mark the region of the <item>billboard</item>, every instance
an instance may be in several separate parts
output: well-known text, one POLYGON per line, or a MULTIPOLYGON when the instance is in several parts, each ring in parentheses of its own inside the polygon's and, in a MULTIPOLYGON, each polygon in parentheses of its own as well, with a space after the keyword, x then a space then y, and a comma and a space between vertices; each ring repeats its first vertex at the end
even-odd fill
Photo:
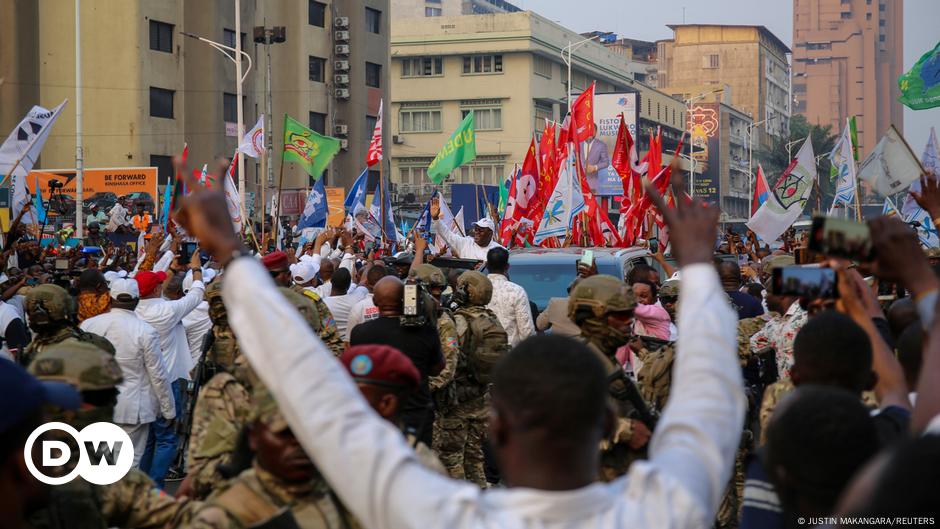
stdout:
MULTIPOLYGON (((83 181, 83 200, 86 211, 93 201, 106 211, 113 205, 117 198, 124 197, 133 193, 133 199, 146 203, 151 212, 157 211, 157 168, 152 167, 85 169, 83 181)), ((51 189, 48 184, 54 181, 62 184, 61 191, 62 196, 49 210, 64 217, 75 216, 76 171, 72 169, 31 170, 26 180, 28 191, 34 196, 37 178, 41 195, 44 202, 49 200, 51 189), (54 206, 65 204, 71 206, 63 210, 54 206)))
POLYGON ((703 103, 694 105, 688 117, 688 128, 691 132, 692 157, 694 161, 694 175, 692 179, 694 196, 712 203, 718 203, 720 199, 720 136, 721 122, 720 109, 718 103, 703 103))
MULTIPOLYGON (((607 148, 609 157, 613 152, 618 133, 621 115, 623 115, 627 128, 635 140, 637 131, 637 93, 627 92, 616 93, 595 94, 595 101, 594 116, 597 128, 597 138, 601 140, 607 148)), ((620 178, 611 166, 606 171, 602 169, 598 171, 598 181, 594 191, 597 196, 617 196, 623 194, 623 186, 620 178)))
POLYGON ((332 227, 343 226, 345 219, 345 211, 344 207, 345 193, 345 189, 341 187, 325 187, 329 212, 326 223, 328 227, 332 227))

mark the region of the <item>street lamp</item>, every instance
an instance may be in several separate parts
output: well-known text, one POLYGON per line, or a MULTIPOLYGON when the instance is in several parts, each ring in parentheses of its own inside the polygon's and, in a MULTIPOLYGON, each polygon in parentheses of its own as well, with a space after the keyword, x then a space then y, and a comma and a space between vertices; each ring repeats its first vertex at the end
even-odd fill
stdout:
MULTIPOLYGON (((237 128, 238 132, 236 143, 240 142, 244 135, 242 89, 243 83, 251 69, 252 63, 250 55, 241 49, 240 28, 240 9, 236 1, 236 49, 189 32, 179 32, 184 36, 192 38, 208 44, 215 49, 223 54, 236 65, 237 89, 237 128), (245 57, 248 62, 248 67, 243 73, 240 59, 234 58, 239 55, 245 57), (231 56, 228 52, 233 52, 231 56)), ((242 153, 237 151, 238 185, 240 200, 240 206, 243 218, 248 223, 246 203, 246 187, 242 153)))
MULTIPOLYGON (((746 126, 746 132, 748 144, 749 158, 748 170, 749 188, 749 206, 748 211, 750 212, 753 207, 753 195, 754 177, 752 168, 753 148, 752 133, 753 129, 779 116, 779 114, 774 114, 771 117, 746 126)), ((788 157, 789 155, 789 143, 788 145, 788 157)))
POLYGON ((693 150, 692 121, 691 117, 692 111, 692 104, 698 101, 706 98, 714 94, 722 93, 725 88, 720 88, 705 92, 704 92, 685 100, 687 108, 687 121, 689 129, 689 154, 688 156, 690 160, 690 197, 694 197, 695 175, 694 169, 695 165, 692 161, 693 155, 693 150))
POLYGON ((567 67, 567 96, 566 103, 570 113, 571 99, 571 70, 572 54, 575 49, 589 42, 599 38, 599 34, 574 43, 569 41, 568 45, 563 48, 561 52, 561 56, 567 67), (567 59, 565 54, 567 50, 567 59))
POLYGON ((276 26, 269 28, 262 26, 256 26, 253 30, 255 43, 264 44, 266 55, 264 128, 265 132, 265 156, 261 159, 264 167, 266 157, 265 184, 261 186, 262 221, 261 234, 261 240, 265 241, 265 221, 264 208, 266 204, 266 188, 273 186, 274 175, 273 158, 273 139, 272 88, 271 83, 272 79, 270 45, 286 42, 286 28, 282 26, 276 26))

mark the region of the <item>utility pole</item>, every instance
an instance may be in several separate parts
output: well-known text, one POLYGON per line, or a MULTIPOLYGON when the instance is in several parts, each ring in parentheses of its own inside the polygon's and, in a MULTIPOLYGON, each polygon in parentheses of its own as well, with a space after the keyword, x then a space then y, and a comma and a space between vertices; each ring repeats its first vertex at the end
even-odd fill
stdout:
MULTIPOLYGON (((81 0, 75 0, 75 73, 76 95, 76 205, 75 234, 78 239, 83 239, 83 190, 84 168, 82 126, 82 74, 81 51, 81 28, 80 24, 81 14, 81 0)), ((40 240, 43 234, 39 234, 40 240)))
POLYGON ((264 128, 265 132, 265 156, 267 160, 265 181, 261 190, 262 234, 262 241, 265 237, 264 223, 266 218, 264 211, 266 204, 266 189, 274 185, 273 131, 272 67, 271 62, 270 45, 286 42, 286 28, 282 26, 275 26, 271 28, 264 26, 254 26, 253 31, 253 38, 254 42, 265 46, 266 55, 264 128))
MULTIPOLYGON (((242 56, 243 52, 242 48, 241 31, 241 0, 235 0, 235 55, 236 77, 238 80, 236 88, 237 106, 237 138, 236 143, 240 142, 244 136, 244 126, 242 56)), ((241 151, 237 151, 238 186, 240 199, 240 208, 247 223, 248 221, 246 203, 247 191, 244 171, 243 154, 241 151)))

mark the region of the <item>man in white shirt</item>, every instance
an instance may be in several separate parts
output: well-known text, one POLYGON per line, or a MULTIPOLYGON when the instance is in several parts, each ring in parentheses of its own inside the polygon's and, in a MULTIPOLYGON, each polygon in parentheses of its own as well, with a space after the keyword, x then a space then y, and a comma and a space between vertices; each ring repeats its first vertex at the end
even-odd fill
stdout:
POLYGON ((299 287, 312 292, 318 292, 316 285, 315 287, 317 273, 320 265, 316 265, 309 261, 302 261, 289 266, 292 282, 299 287))
MULTIPOLYGON (((494 374, 489 436, 508 488, 483 490, 467 482, 452 480, 424 468, 396 429, 376 415, 326 347, 274 287, 269 274, 250 257, 233 258, 240 247, 228 220, 225 196, 199 189, 185 199, 183 223, 228 267, 223 292, 231 325, 242 349, 256 373, 273 394, 294 435, 350 511, 365 527, 424 528, 538 527, 548 529, 644 527, 693 528, 710 526, 730 476, 744 418, 745 402, 736 351, 737 316, 723 300, 722 289, 711 261, 719 211, 696 200, 671 211, 653 186, 645 188, 671 228, 673 249, 681 266, 684 285, 680 305, 680 331, 670 400, 651 439, 648 460, 634 462, 627 474, 609 483, 598 483, 598 446, 609 422, 603 370, 581 344, 561 337, 533 338, 510 353, 494 374), (570 394, 572 402, 558 398, 570 394)), ((681 175, 673 185, 681 192, 681 175)))
POLYGON ((377 282, 388 274, 387 267, 380 265, 370 265, 365 273, 365 282, 364 287, 368 293, 351 308, 347 325, 347 331, 344 337, 345 342, 349 343, 352 329, 356 326, 366 321, 370 321, 379 317, 379 310, 373 300, 373 288, 377 282))
POLYGON ((488 276, 493 286, 493 294, 490 302, 486 307, 494 312, 507 334, 510 346, 514 346, 535 333, 535 329, 527 295, 524 288, 508 280, 509 262, 509 252, 504 248, 498 247, 487 251, 487 266, 488 276))
POLYGON ((342 337, 347 336, 348 330, 347 325, 352 307, 364 297, 356 290, 350 292, 351 277, 348 270, 341 268, 334 273, 332 280, 332 290, 330 296, 322 299, 330 310, 336 323, 338 333, 342 337))
POLYGON ((313 290, 322 298, 326 298, 330 296, 332 291, 332 277, 336 269, 335 263, 329 259, 323 259, 320 264, 319 272, 319 276, 322 283, 313 290))
POLYGON ((492 239, 495 232, 495 223, 490 217, 486 216, 475 222, 472 236, 461 236, 453 231, 439 220, 440 212, 440 205, 436 200, 432 199, 430 211, 433 220, 432 225, 432 231, 438 236, 462 259, 472 259, 484 262, 489 249, 502 246, 492 239))
POLYGON ((134 449, 134 466, 139 466, 147 444, 148 432, 158 410, 165 421, 173 421, 177 415, 177 407, 160 348, 160 338, 156 330, 137 316, 134 311, 139 301, 139 290, 136 280, 116 277, 112 282, 110 289, 111 305, 109 311, 85 320, 79 325, 82 330, 100 335, 108 339, 115 346, 115 359, 122 370, 123 380, 118 386, 118 393, 113 420, 130 436, 134 449))
MULTIPOLYGON (((204 297, 204 289, 199 252, 195 251, 189 266, 193 271, 193 284, 190 292, 178 300, 172 301, 162 298, 163 284, 167 277, 166 272, 138 271, 135 277, 139 287, 140 299, 135 312, 143 320, 156 329, 159 335, 165 364, 172 384, 174 396, 179 402, 181 391, 181 385, 190 379, 190 372, 195 365, 182 322, 183 318, 197 307, 204 297)), ((152 425, 148 445, 141 463, 141 467, 161 488, 167 471, 176 454, 178 439, 172 425, 159 418, 152 425)))
MULTIPOLYGON (((208 313, 209 309, 208 301, 203 300, 195 309, 184 317, 182 321, 194 365, 199 363, 203 350, 205 339, 212 327, 212 323, 208 313)), ((179 295, 170 299, 179 299, 191 290, 193 282, 192 272, 188 271, 186 275, 182 280, 179 295)), ((215 271, 211 269, 203 269, 203 283, 208 285, 215 276, 215 271)))

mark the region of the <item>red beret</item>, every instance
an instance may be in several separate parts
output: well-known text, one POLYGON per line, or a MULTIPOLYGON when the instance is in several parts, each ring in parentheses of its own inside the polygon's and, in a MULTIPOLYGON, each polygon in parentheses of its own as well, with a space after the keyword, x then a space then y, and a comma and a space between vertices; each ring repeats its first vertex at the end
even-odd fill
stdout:
POLYGON ((420 374, 410 359, 398 349, 390 346, 377 344, 350 346, 343 354, 340 360, 355 381, 372 384, 406 387, 414 389, 418 388, 420 384, 420 374))
POLYGON ((139 271, 135 276, 135 280, 137 281, 139 293, 141 297, 148 296, 155 290, 157 286, 165 281, 167 277, 166 273, 162 271, 155 272, 149 271, 139 271))
POLYGON ((285 252, 278 250, 267 254, 262 259, 262 264, 270 271, 275 272, 288 270, 289 266, 288 256, 285 252))

